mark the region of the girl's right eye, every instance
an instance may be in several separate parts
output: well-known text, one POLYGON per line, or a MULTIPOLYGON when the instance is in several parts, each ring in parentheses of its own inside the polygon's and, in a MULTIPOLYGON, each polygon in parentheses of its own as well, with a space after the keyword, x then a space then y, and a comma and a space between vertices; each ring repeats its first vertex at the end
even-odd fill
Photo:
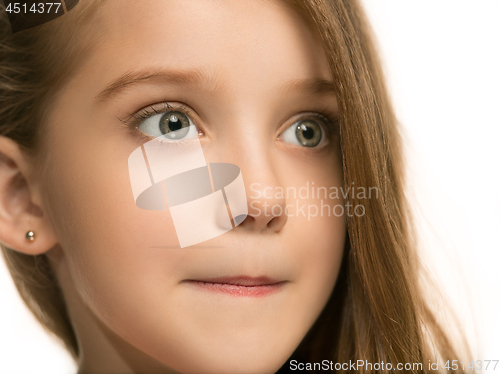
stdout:
POLYGON ((150 117, 141 122, 137 128, 137 129, 150 136, 155 138, 162 137, 173 140, 182 140, 197 137, 198 131, 191 119, 185 114, 179 111, 171 110, 150 117))

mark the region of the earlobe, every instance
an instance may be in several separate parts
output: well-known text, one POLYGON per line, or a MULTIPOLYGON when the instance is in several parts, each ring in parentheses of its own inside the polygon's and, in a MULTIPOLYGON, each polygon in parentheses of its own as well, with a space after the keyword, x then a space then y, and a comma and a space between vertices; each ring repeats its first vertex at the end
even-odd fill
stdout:
POLYGON ((38 255, 46 252, 52 248, 57 242, 55 235, 47 216, 39 204, 34 202, 34 186, 29 182, 33 166, 29 160, 23 153, 19 145, 9 138, 0 135, 0 242, 10 248, 28 255, 38 255))

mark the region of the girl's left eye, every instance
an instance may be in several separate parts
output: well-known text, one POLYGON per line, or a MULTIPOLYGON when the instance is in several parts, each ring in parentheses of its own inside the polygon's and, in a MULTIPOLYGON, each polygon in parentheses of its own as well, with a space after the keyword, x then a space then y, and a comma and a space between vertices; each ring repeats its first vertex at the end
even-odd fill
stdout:
POLYGON ((297 121, 287 128, 279 137, 286 142, 292 144, 310 148, 317 148, 323 146, 327 141, 326 131, 320 120, 309 118, 303 119, 297 121))
POLYGON ((156 138, 161 136, 168 139, 175 140, 182 140, 197 137, 198 131, 191 119, 185 114, 179 111, 171 110, 150 117, 141 122, 137 129, 152 137, 156 138))

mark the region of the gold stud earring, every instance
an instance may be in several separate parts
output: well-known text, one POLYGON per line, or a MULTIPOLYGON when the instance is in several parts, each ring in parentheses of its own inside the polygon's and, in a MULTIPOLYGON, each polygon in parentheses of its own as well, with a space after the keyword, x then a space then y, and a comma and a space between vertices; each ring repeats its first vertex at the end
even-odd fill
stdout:
POLYGON ((26 233, 26 239, 30 241, 34 241, 35 239, 35 233, 31 230, 26 233))

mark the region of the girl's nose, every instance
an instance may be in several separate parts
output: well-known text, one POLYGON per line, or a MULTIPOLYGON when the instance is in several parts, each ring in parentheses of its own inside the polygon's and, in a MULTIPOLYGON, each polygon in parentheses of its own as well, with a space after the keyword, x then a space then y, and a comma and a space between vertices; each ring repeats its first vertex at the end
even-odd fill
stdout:
POLYGON ((245 181, 245 186, 247 195, 248 211, 248 215, 239 226, 245 229, 260 232, 277 232, 281 230, 287 222, 286 205, 286 201, 283 195, 279 193, 278 184, 275 178, 271 175, 266 175, 266 172, 259 172, 259 178, 252 178, 247 174, 247 180, 251 181, 248 185, 245 181))
POLYGON ((266 123, 266 119, 253 117, 254 111, 250 110, 246 115, 225 119, 229 125, 225 126, 224 131, 216 134, 214 144, 204 149, 207 162, 225 162, 235 164, 240 168, 245 188, 248 208, 248 214, 234 217, 235 230, 248 230, 258 232, 278 232, 284 227, 287 221, 286 206, 286 200, 283 193, 283 181, 284 176, 280 175, 280 158, 277 150, 273 145, 274 137, 266 123))
POLYGON ((240 159, 240 166, 245 186, 248 208, 248 215, 238 227, 248 230, 260 232, 278 232, 283 228, 287 221, 286 206, 286 202, 280 180, 275 170, 278 166, 273 161, 272 152, 265 152, 256 157, 249 157, 245 159, 240 159))

